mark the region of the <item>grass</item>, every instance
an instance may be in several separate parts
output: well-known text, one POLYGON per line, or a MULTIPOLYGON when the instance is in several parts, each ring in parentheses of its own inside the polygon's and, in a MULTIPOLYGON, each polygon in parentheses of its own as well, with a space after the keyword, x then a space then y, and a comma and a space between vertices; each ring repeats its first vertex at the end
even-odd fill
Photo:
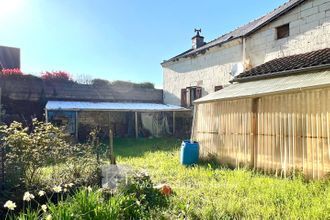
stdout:
POLYGON ((327 180, 321 181, 313 181, 307 182, 301 177, 295 177, 291 179, 283 179, 265 175, 244 169, 238 170, 232 170, 222 167, 215 163, 202 163, 193 167, 185 167, 179 164, 179 153, 180 141, 176 139, 125 139, 115 140, 115 151, 118 164, 126 164, 138 169, 146 170, 150 175, 155 183, 168 183, 173 189, 175 193, 171 198, 171 203, 170 208, 162 211, 158 211, 154 213, 154 218, 158 218, 175 219, 179 218, 198 219, 234 219, 247 218, 252 219, 259 218, 290 219, 313 219, 317 218, 324 219, 330 217, 330 184, 327 180))

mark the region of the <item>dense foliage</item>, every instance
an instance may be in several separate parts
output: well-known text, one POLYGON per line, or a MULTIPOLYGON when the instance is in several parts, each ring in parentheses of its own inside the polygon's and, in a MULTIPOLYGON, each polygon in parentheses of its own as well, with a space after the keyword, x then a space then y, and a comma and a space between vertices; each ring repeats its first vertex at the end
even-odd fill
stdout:
POLYGON ((121 88, 139 88, 150 89, 154 89, 155 87, 153 83, 147 82, 139 83, 135 83, 128 81, 124 81, 118 80, 110 82, 110 81, 102 79, 93 79, 92 81, 92 85, 96 86, 100 86, 104 87, 111 86, 121 88))
POLYGON ((118 81, 115 81, 111 82, 111 85, 119 87, 127 87, 140 88, 153 89, 155 88, 153 83, 148 82, 140 83, 133 83, 133 82, 117 80, 118 81))
POLYGON ((12 181, 8 184, 13 185, 23 183, 28 188, 37 181, 38 174, 40 173, 42 167, 48 164, 53 164, 60 160, 64 160, 67 156, 68 145, 65 140, 65 135, 60 128, 55 127, 52 125, 43 123, 33 120, 33 128, 31 132, 28 127, 23 128, 22 123, 14 122, 9 126, 4 125, 0 127, 0 135, 2 136, 1 140, 3 144, 2 146, 6 148, 6 156, 5 165, 8 174, 14 177, 8 179, 12 181))
POLYGON ((97 168, 96 159, 93 155, 93 149, 87 145, 76 145, 72 144, 68 141, 69 137, 64 132, 62 128, 56 127, 49 123, 45 123, 33 120, 33 128, 25 127, 20 123, 14 122, 8 126, 4 125, 0 126, 0 135, 1 147, 5 147, 6 157, 5 163, 6 173, 6 183, 10 188, 19 187, 29 189, 58 182, 86 182, 91 178, 97 178, 94 176, 97 168))

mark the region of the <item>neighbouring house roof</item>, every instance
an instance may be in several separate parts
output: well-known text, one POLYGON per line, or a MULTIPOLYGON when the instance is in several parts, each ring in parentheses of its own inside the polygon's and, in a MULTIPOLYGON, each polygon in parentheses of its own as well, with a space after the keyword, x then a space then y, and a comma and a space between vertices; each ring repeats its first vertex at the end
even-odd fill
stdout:
POLYGON ((323 49, 307 53, 289 56, 272 60, 242 73, 236 77, 233 81, 239 82, 244 81, 252 80, 256 80, 260 78, 271 77, 279 76, 285 74, 292 74, 296 72, 302 72, 303 70, 307 70, 314 69, 319 67, 330 68, 330 48, 325 48, 327 49, 323 49))
POLYGON ((258 97, 273 94, 277 94, 286 92, 299 91, 306 89, 319 88, 330 86, 330 70, 323 70, 325 71, 313 72, 301 74, 292 75, 281 77, 259 80, 233 84, 217 92, 212 93, 199 99, 194 102, 196 104, 215 101, 224 100, 231 100, 233 99, 258 97))
POLYGON ((190 110, 179 106, 165 104, 149 103, 143 103, 109 102, 84 102, 64 101, 48 101, 46 105, 46 110, 50 110, 85 111, 139 111, 137 112, 146 111, 148 112, 153 111, 183 111, 190 110))
POLYGON ((196 54, 205 52, 205 50, 210 48, 230 41, 238 38, 247 36, 255 32, 276 19, 289 11, 302 3, 307 0, 290 0, 267 14, 253 21, 234 30, 228 33, 223 35, 216 39, 211 41, 200 47, 196 49, 190 49, 170 59, 163 62, 162 64, 164 64, 171 61, 175 61, 181 58, 187 57, 191 55, 195 55, 196 54))
POLYGON ((20 67, 20 49, 18 48, 9 47, 5 46, 0 46, 0 70, 3 69, 19 69, 20 67))

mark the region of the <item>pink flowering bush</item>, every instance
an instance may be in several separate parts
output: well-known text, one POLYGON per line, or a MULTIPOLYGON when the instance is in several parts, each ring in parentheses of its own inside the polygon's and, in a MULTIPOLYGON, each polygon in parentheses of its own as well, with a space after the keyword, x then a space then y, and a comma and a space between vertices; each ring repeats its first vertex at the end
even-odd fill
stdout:
POLYGON ((45 80, 60 81, 72 81, 72 79, 69 73, 64 71, 53 71, 51 72, 47 71, 42 73, 41 74, 41 78, 45 80))
POLYGON ((17 69, 2 69, 0 72, 0 76, 20 76, 24 75, 20 69, 16 68, 17 69))

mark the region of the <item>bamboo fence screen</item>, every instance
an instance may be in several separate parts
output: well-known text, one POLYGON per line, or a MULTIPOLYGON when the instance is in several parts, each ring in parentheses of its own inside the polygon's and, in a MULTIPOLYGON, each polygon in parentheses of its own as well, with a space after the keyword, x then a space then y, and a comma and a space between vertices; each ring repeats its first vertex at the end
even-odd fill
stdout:
POLYGON ((245 166, 249 166, 269 172, 275 172, 281 175, 285 175, 294 170, 300 170, 306 175, 312 178, 320 178, 330 172, 330 88, 325 88, 321 89, 307 90, 301 92, 272 95, 256 98, 252 98, 232 100, 227 100, 196 104, 196 110, 195 121, 193 131, 193 138, 199 141, 201 157, 206 158, 211 156, 215 157, 222 163, 229 164, 236 167, 245 166))

